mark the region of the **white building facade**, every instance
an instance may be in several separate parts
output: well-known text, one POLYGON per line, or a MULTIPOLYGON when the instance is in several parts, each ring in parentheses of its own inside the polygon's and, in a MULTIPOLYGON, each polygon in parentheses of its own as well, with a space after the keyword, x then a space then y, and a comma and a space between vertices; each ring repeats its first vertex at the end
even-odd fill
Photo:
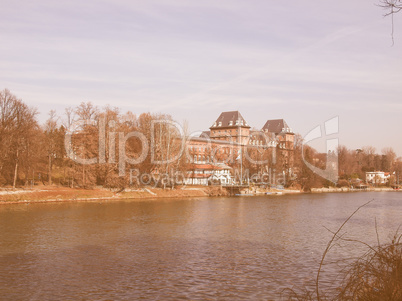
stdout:
POLYGON ((380 171, 377 171, 373 172, 366 172, 366 182, 372 184, 385 184, 389 181, 390 175, 391 174, 380 171))

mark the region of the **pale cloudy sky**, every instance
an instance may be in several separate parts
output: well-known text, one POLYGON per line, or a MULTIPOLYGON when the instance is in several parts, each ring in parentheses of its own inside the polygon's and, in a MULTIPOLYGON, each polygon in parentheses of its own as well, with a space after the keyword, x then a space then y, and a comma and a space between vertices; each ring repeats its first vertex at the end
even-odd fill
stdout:
POLYGON ((0 89, 7 88, 27 103, 38 108, 43 122, 49 109, 56 109, 58 114, 63 114, 65 107, 77 105, 83 101, 90 101, 99 106, 112 105, 138 114, 146 111, 170 113, 179 123, 187 119, 191 130, 207 130, 222 111, 239 110, 250 125, 261 129, 267 119, 284 118, 295 131, 304 135, 318 125, 335 116, 339 116, 340 130, 340 143, 352 148, 373 145, 380 152, 383 147, 390 146, 402 157, 402 12, 395 17, 395 45, 391 47, 391 18, 383 18, 384 11, 376 5, 377 0, 308 0, 288 1, 254 0, 217 0, 71 1, 16 1, 2 1, 0 16, 0 89))

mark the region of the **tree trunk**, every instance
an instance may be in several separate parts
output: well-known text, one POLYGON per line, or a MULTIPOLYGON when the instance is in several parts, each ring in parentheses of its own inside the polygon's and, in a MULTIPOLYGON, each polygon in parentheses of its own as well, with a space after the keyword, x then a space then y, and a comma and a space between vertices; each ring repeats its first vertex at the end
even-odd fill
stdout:
POLYGON ((13 189, 17 188, 16 187, 17 176, 18 170, 18 160, 15 165, 14 177, 13 184, 13 189))
POLYGON ((17 147, 16 158, 16 160, 14 174, 13 185, 13 189, 17 188, 16 187, 16 184, 18 171, 18 167, 19 151, 17 147))
POLYGON ((49 164, 48 169, 49 169, 48 174, 48 184, 51 185, 52 185, 52 163, 51 156, 49 153, 49 161, 48 166, 49 164))
POLYGON ((82 175, 82 183, 83 187, 85 187, 85 183, 86 185, 85 180, 85 166, 83 163, 82 168, 83 166, 82 175))

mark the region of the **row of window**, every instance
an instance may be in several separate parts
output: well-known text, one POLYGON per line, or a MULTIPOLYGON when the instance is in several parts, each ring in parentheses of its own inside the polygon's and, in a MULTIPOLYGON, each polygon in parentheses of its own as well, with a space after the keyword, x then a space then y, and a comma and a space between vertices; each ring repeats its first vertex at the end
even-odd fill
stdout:
POLYGON ((194 174, 229 174, 230 176, 230 170, 196 170, 195 169, 194 174))
MULTIPOLYGON (((197 147, 189 146, 188 149, 190 153, 198 152, 200 153, 211 152, 211 148, 207 147, 197 147)), ((231 147, 220 147, 217 152, 218 153, 222 154, 223 153, 230 154, 231 152, 231 147)))
POLYGON ((191 151, 198 152, 196 151, 201 152, 205 152, 206 150, 210 151, 210 148, 205 147, 193 146, 189 145, 191 146, 188 146, 188 150, 191 151))
MULTIPOLYGON (((240 120, 236 120, 235 125, 238 126, 248 126, 247 122, 242 121, 244 120, 238 119, 240 120)), ((216 121, 213 126, 214 127, 218 127, 216 126, 220 127, 222 126, 222 122, 220 120, 220 123, 219 121, 217 125, 216 121)), ((234 126, 233 121, 230 121, 229 124, 229 126, 234 126)))
MULTIPOLYGON (((222 134, 220 133, 225 134, 234 134, 234 133, 238 134, 239 130, 237 129, 233 130, 218 130, 213 132, 213 134, 217 134, 215 133, 222 134)), ((242 133, 242 131, 239 132, 242 133)))

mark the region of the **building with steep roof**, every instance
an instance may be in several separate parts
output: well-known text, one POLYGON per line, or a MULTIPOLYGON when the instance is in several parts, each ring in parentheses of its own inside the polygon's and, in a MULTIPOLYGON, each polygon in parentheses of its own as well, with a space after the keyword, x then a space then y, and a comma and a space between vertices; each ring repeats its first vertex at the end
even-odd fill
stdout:
POLYGON ((206 138, 210 138, 211 134, 211 132, 209 131, 203 131, 200 136, 201 137, 206 138))
POLYGON ((273 134, 278 135, 280 133, 284 133, 289 132, 287 133, 292 133, 292 131, 291 129, 283 119, 275 119, 273 120, 268 120, 265 124, 262 129, 262 131, 270 133, 275 133, 273 134))
POLYGON ((263 132, 270 136, 275 138, 275 139, 278 144, 279 148, 293 151, 294 145, 294 134, 292 130, 283 119, 275 119, 273 120, 268 120, 265 124, 262 129, 263 132))
POLYGON ((279 149, 284 162, 284 165, 289 168, 293 167, 294 157, 294 134, 292 130, 285 121, 284 119, 274 119, 272 120, 268 120, 263 127, 262 130, 265 134, 272 138, 275 142, 275 146, 279 149))
POLYGON ((230 111, 226 112, 222 112, 218 118, 210 128, 210 139, 224 140, 241 144, 242 145, 246 145, 248 141, 250 132, 250 127, 239 111, 230 111))
POLYGON ((192 164, 197 167, 191 174, 186 184, 199 184, 204 185, 210 180, 219 177, 219 181, 224 184, 239 182, 239 179, 234 179, 232 174, 233 170, 227 168, 222 176, 216 171, 204 167, 204 165, 209 167, 220 163, 224 163, 237 170, 244 164, 247 168, 251 168, 255 171, 269 168, 267 164, 272 168, 276 168, 277 172, 290 173, 293 167, 294 155, 294 134, 292 130, 283 119, 268 120, 261 129, 252 128, 238 111, 222 112, 210 128, 210 131, 203 131, 199 137, 192 137, 187 140, 187 157, 192 164), (266 162, 264 166, 257 162, 262 162, 266 162), (223 176, 228 178, 226 181, 223 176), (213 173, 215 177, 211 177, 213 173))

